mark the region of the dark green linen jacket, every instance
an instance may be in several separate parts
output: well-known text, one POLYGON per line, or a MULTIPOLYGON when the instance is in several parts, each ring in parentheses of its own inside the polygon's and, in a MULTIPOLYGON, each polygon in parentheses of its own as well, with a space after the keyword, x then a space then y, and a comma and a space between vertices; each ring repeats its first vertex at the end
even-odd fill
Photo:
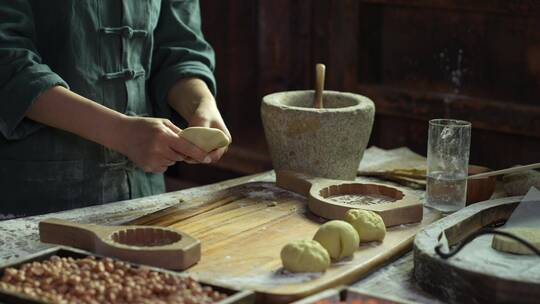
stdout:
POLYGON ((215 81, 213 76, 214 54, 209 44, 205 41, 200 29, 199 1, 192 0, 0 0, 0 194, 0 218, 9 214, 16 216, 29 215, 86 206, 156 194, 164 191, 163 175, 143 172, 124 156, 100 145, 64 131, 45 126, 25 118, 26 111, 40 94, 51 87, 60 85, 105 106, 127 115, 168 117, 171 113, 166 101, 167 93, 176 81, 184 77, 198 77, 204 80, 215 94, 215 81))

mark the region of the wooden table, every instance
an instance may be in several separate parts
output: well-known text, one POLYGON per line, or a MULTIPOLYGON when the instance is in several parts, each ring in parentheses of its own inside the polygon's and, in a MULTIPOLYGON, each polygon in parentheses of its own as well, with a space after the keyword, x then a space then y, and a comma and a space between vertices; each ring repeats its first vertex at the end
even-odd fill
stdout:
MULTIPOLYGON (((263 181, 272 182, 276 179, 272 170, 264 173, 243 177, 205 186, 143 198, 78 209, 45 215, 0 221, 0 264, 2 264, 49 247, 51 246, 39 242, 38 238, 37 223, 44 218, 54 217, 86 223, 107 224, 121 224, 147 214, 172 205, 178 204, 181 199, 185 200, 248 182, 263 181)), ((442 303, 426 294, 416 285, 412 276, 412 252, 408 253, 353 284, 353 286, 370 291, 371 293, 387 295, 423 303, 442 303)))

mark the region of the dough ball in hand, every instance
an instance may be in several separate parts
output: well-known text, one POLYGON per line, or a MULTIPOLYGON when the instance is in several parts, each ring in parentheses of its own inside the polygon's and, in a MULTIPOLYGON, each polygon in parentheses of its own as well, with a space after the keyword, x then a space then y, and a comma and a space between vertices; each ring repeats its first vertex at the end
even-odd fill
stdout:
POLYGON ((332 220, 320 226, 313 239, 321 244, 328 252, 332 259, 339 260, 345 257, 352 256, 359 246, 360 239, 358 233, 352 225, 344 221, 338 220, 332 220))
POLYGON ((300 240, 291 242, 284 246, 281 251, 281 258, 284 268, 292 272, 321 272, 326 270, 330 264, 330 258, 328 253, 325 248, 321 246, 318 242, 311 240, 300 240))
POLYGON ((199 127, 191 127, 185 129, 181 131, 179 135, 195 145, 207 153, 219 148, 227 146, 230 144, 230 140, 224 132, 220 130, 215 128, 199 127))
POLYGON ((386 228, 384 222, 380 216, 374 212, 366 210, 358 209, 352 209, 347 212, 345 216, 345 220, 349 223, 355 228, 358 233, 361 242, 377 241, 381 241, 384 239, 386 232, 386 228))

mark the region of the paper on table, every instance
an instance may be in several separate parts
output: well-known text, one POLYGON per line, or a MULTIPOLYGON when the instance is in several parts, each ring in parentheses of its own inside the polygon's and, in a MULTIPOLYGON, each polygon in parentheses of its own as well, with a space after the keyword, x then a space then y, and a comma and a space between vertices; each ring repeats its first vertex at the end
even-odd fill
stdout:
POLYGON ((359 171, 373 171, 382 172, 396 170, 413 170, 424 171, 424 175, 427 167, 426 158, 416 153, 405 147, 398 148, 390 150, 385 150, 374 146, 372 146, 365 151, 362 160, 359 166, 359 171))
POLYGON ((382 149, 372 146, 364 152, 363 158, 358 169, 358 175, 363 176, 375 176, 389 180, 416 189, 425 189, 426 185, 425 177, 426 171, 426 158, 416 153, 405 147, 389 150, 382 149))
POLYGON ((528 192, 513 212, 507 221, 504 227, 507 228, 515 227, 540 228, 540 191, 534 187, 531 187, 528 192))

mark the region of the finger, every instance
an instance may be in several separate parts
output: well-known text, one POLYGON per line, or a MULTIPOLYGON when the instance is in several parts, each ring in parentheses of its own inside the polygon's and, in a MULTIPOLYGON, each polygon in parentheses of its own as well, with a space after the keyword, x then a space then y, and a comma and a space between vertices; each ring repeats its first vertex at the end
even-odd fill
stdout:
POLYGON ((226 153, 229 149, 229 147, 232 145, 230 143, 226 146, 219 149, 223 149, 223 151, 222 155, 226 153))
POLYGON ((193 144, 187 140, 181 137, 170 141, 170 148, 176 152, 176 153, 184 155, 191 158, 196 161, 203 163, 208 163, 212 160, 209 158, 207 158, 207 153, 193 144))
POLYGON ((167 170, 168 166, 161 166, 156 168, 151 172, 156 173, 163 173, 167 170))
POLYGON ((166 159, 173 162, 182 161, 185 159, 185 156, 181 154, 179 154, 170 148, 167 148, 163 155, 165 159, 166 159))
POLYGON ((167 161, 161 162, 159 167, 168 167, 173 165, 177 162, 175 161, 171 161, 165 160, 167 161))
POLYGON ((229 139, 230 143, 232 143, 232 137, 224 122, 222 121, 217 121, 213 123, 212 122, 211 127, 216 128, 224 132, 229 139))
MULTIPOLYGON (((183 161, 187 158, 191 158, 193 161, 189 163, 208 163, 212 160, 206 159, 207 153, 196 146, 189 141, 182 137, 177 134, 169 134, 167 138, 169 149, 165 153, 165 157, 169 160, 183 161)), ((179 127, 178 130, 182 130, 179 127)), ((171 131, 173 129, 168 129, 171 131)))
POLYGON ((229 139, 229 144, 233 143, 232 142, 232 136, 231 134, 225 126, 222 126, 224 127, 219 130, 222 130, 224 132, 229 139))
POLYGON ((177 153, 178 159, 178 161, 185 161, 186 159, 190 159, 184 155, 178 154, 177 153))
POLYGON ((170 121, 168 120, 164 120, 163 122, 165 126, 166 126, 172 131, 176 134, 180 133, 183 130, 181 129, 175 125, 170 121))
POLYGON ((160 166, 167 165, 165 166, 170 166, 174 164, 178 161, 179 161, 177 156, 174 152, 172 156, 168 156, 162 155, 161 156, 157 161, 157 162, 160 166))
POLYGON ((222 155, 225 153, 226 149, 225 147, 221 148, 220 148, 213 151, 208 154, 208 158, 209 156, 212 162, 217 162, 220 158, 221 160, 222 155))
POLYGON ((200 164, 200 162, 194 161, 194 160, 190 158, 187 158, 183 161, 189 164, 200 164))

